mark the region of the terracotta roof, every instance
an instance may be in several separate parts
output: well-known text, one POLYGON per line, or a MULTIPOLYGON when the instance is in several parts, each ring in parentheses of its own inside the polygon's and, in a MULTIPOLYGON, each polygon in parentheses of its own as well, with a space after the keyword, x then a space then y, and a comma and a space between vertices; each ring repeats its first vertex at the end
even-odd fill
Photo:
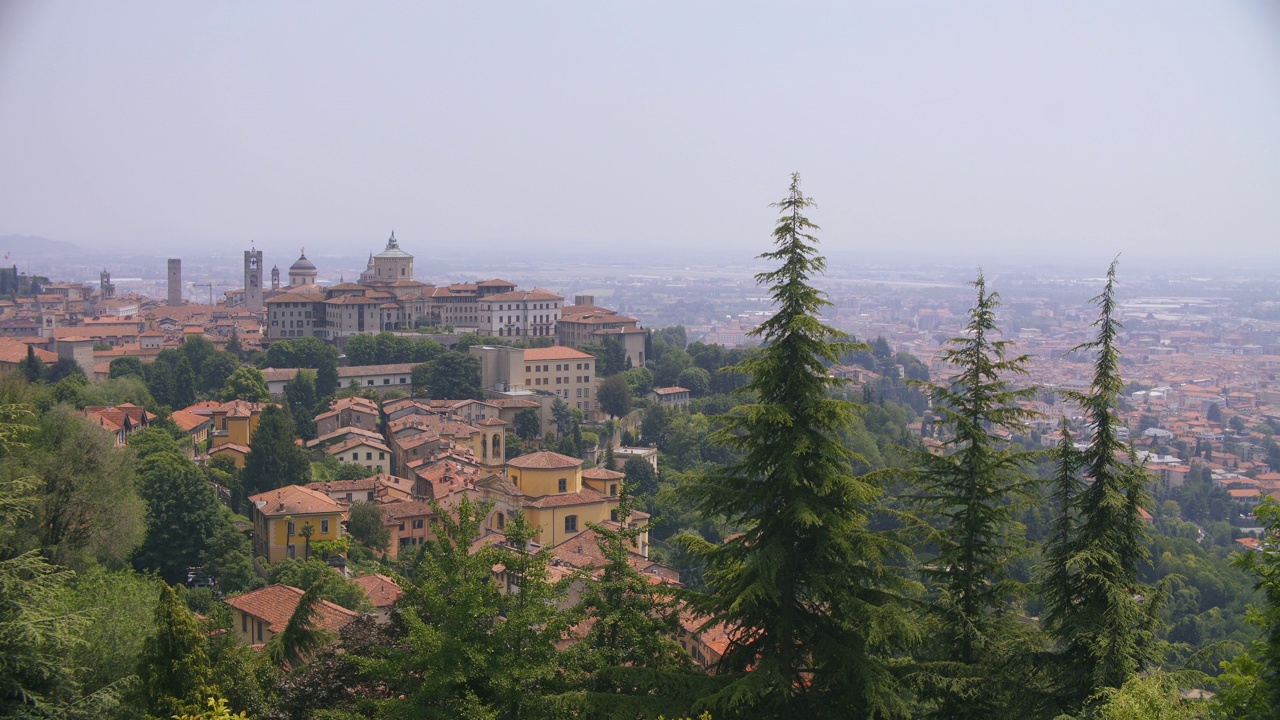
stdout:
POLYGON ((313 482, 305 486, 309 489, 324 493, 338 492, 365 491, 376 489, 379 485, 403 486, 407 489, 411 484, 410 480, 383 473, 379 473, 369 477, 352 480, 340 480, 313 482))
POLYGON ((584 463, 581 459, 574 458, 549 451, 541 451, 519 456, 508 461, 507 465, 520 469, 551 469, 579 467, 584 463))
POLYGON ((327 513, 341 513, 343 508, 326 495, 310 488, 295 485, 291 485, 254 495, 249 498, 255 505, 260 502, 264 503, 258 510, 267 517, 327 513))
POLYGON ((553 346, 545 348, 532 348, 523 350, 523 358, 525 362, 552 360, 562 360, 595 359, 592 355, 575 349, 562 346, 553 346))
POLYGON ((485 401, 487 403, 503 409, 522 408, 537 408, 542 407, 540 403, 534 400, 519 398, 492 398, 485 401))
MULTIPOLYGON (((298 588, 281 584, 277 584, 228 598, 224 601, 230 606, 256 618, 262 619, 273 633, 280 633, 287 624, 304 592, 298 588)), ((337 632, 354 620, 358 618, 359 614, 323 599, 318 606, 318 624, 321 629, 331 632, 337 632)))
POLYGON ((660 395, 676 394, 682 392, 690 392, 690 390, 679 386, 670 386, 672 387, 653 388, 651 392, 660 395))
POLYGON ((511 287, 513 288, 517 286, 516 283, 497 278, 476 283, 476 286, 483 287, 493 287, 500 286, 511 287))
POLYGON ((246 456, 250 451, 250 447, 237 443, 223 443, 213 447, 209 452, 210 456, 216 454, 219 452, 228 450, 246 456))
POLYGON ((618 480, 626 477, 624 473, 603 468, 598 467, 585 470, 582 473, 582 479, 601 480, 618 480))
POLYGON ((579 492, 573 493, 547 495, 535 498, 527 502, 526 506, 542 509, 555 507, 594 504, 604 501, 620 501, 617 496, 606 496, 585 485, 579 492))
POLYGON ((171 418, 178 427, 185 432, 189 432, 203 424, 212 422, 209 417, 200 415, 184 410, 176 410, 171 413, 171 418))
POLYGON ((381 451, 390 453, 390 449, 380 441, 361 436, 351 437, 335 445, 325 448, 325 453, 332 454, 343 452, 354 447, 364 446, 368 446, 381 451))
POLYGON ((354 366, 338 367, 338 377, 343 378, 367 375, 402 374, 409 374, 415 366, 414 362, 413 363, 354 366))
POLYGON ((374 607, 381 609, 392 605, 403 596, 404 592, 396 582, 391 578, 381 574, 374 574, 352 578, 352 582, 360 587, 365 593, 374 607))
MULTIPOLYGON (((327 443, 329 441, 350 436, 360 436, 381 443, 385 441, 380 434, 376 432, 355 427, 344 427, 327 434, 318 437, 307 442, 306 446, 310 448, 327 443)), ((317 420, 324 416, 317 416, 317 420)))
POLYGON ((514 291, 494 294, 481 298, 479 302, 509 302, 532 301, 563 301, 564 297, 544 289, 536 288, 529 291, 514 291))
POLYGON ((384 522, 389 524, 401 518, 424 516, 434 516, 434 510, 429 502, 423 501, 406 501, 404 502, 396 502, 383 505, 384 522))

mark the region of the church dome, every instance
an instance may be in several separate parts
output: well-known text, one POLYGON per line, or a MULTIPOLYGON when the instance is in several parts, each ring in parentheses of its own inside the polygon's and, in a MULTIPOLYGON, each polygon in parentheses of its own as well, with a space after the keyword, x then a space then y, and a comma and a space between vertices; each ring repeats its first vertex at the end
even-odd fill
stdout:
POLYGON ((311 272, 312 273, 317 272, 317 267, 310 261, 306 257, 304 252, 290 267, 289 270, 290 274, 297 273, 311 272))

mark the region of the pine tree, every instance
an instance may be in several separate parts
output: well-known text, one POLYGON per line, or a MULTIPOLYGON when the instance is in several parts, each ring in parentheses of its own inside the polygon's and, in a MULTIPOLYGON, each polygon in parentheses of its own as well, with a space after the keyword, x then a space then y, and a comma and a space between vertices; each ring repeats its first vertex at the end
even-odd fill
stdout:
POLYGON ((191 362, 184 356, 178 362, 174 376, 172 399, 175 408, 185 408, 195 403, 197 390, 196 376, 191 362))
POLYGON ((338 360, 330 353, 326 353, 320 359, 315 382, 316 395, 321 398, 329 397, 335 394, 341 386, 338 370, 338 360))
POLYGON ((311 481, 311 468, 303 448, 296 443, 297 438, 292 418, 288 411, 276 405, 270 405, 261 412, 259 424, 253 435, 251 448, 246 458, 241 480, 246 493, 250 495, 289 485, 303 485, 311 481))
POLYGON ((216 690, 211 687, 211 668, 204 646, 204 639, 195 619, 170 586, 164 585, 161 590, 155 613, 155 634, 145 640, 139 660, 137 694, 138 704, 152 716, 169 717, 179 713, 197 711, 216 690))
MULTIPOLYGON (((1148 559, 1147 536, 1139 511, 1149 501, 1147 472, 1133 461, 1131 450, 1118 438, 1118 402, 1125 386, 1119 372, 1119 353, 1116 342, 1121 325, 1116 318, 1115 281, 1116 262, 1111 263, 1103 292, 1092 300, 1099 306, 1096 339, 1074 349, 1096 352, 1090 392, 1071 394, 1083 409, 1090 429, 1089 444, 1077 457, 1087 484, 1069 506, 1075 513, 1070 536, 1057 535, 1044 552, 1051 566, 1045 573, 1045 627, 1060 646, 1065 667, 1059 675, 1063 705, 1072 713, 1103 688, 1119 688, 1133 675, 1160 657, 1158 613, 1167 590, 1139 584, 1138 565, 1148 559)), ((1069 483, 1061 476, 1058 481, 1060 500, 1066 499, 1069 483)), ((1066 466, 1059 471, 1064 476, 1071 472, 1066 466)), ((1071 455, 1064 455, 1060 462, 1067 463, 1071 455)))
POLYGON ((855 421, 853 404, 830 396, 844 382, 828 374, 827 367, 852 349, 841 333, 821 323, 817 314, 830 303, 809 281, 826 267, 815 248, 814 225, 801 213, 813 203, 801 193, 799 175, 793 175, 788 197, 777 205, 782 215, 773 232, 777 249, 760 257, 779 263, 778 269, 756 275, 759 282, 769 285, 777 313, 751 333, 765 343, 762 350, 732 368, 752 378, 743 390, 756 400, 724 418, 714 440, 741 453, 741 461, 692 479, 686 491, 704 517, 721 518, 744 531, 719 545, 684 535, 680 544, 705 564, 709 594, 689 596, 690 605, 711 623, 726 623, 733 637, 720 669, 742 674, 707 702, 755 717, 887 717, 904 713, 888 655, 913 633, 913 623, 896 598, 911 586, 886 564, 889 557, 904 549, 885 534, 868 527, 868 513, 881 495, 877 486, 852 474, 853 455, 839 438, 855 421))
POLYGON ((653 584, 654 577, 641 574, 631 563, 631 553, 637 549, 644 525, 632 522, 633 503, 629 488, 623 487, 618 506, 617 528, 591 524, 605 562, 597 577, 587 578, 577 611, 591 629, 569 652, 567 665, 580 667, 586 672, 585 694, 573 699, 590 716, 630 717, 679 716, 687 712, 701 692, 705 692, 710 684, 705 675, 693 673, 689 654, 674 639, 680 632, 678 605, 670 590, 653 584))
POLYGON ((232 354, 238 359, 240 359, 243 353, 242 347, 239 340, 238 334, 234 329, 226 342, 225 352, 232 354))
POLYGON ((316 428, 313 411, 318 401, 315 384, 316 380, 316 374, 309 370, 299 370, 294 379, 286 383, 284 389, 285 399, 295 423, 295 428, 299 435, 305 439, 315 438, 316 428))
POLYGON ((1024 469, 1034 455, 994 436, 995 430, 1020 431, 1035 414, 1015 404, 1034 395, 1034 388, 1013 389, 1006 378, 1026 375, 1026 356, 1009 356, 1010 341, 993 339, 999 331, 994 320, 1000 297, 988 292, 981 273, 974 283, 978 295, 963 336, 950 339, 941 357, 959 371, 947 384, 928 387, 945 436, 943 456, 922 452, 913 453, 920 492, 916 499, 926 511, 941 521, 930 538, 938 553, 921 571, 937 585, 940 595, 933 608, 940 614, 942 632, 935 637, 943 661, 957 665, 946 670, 935 718, 986 718, 998 714, 1002 706, 1001 689, 988 662, 997 656, 994 647, 1006 641, 1015 630, 1006 610, 1017 589, 1006 571, 1018 552, 1022 529, 1011 516, 1016 503, 1032 483, 1024 469))

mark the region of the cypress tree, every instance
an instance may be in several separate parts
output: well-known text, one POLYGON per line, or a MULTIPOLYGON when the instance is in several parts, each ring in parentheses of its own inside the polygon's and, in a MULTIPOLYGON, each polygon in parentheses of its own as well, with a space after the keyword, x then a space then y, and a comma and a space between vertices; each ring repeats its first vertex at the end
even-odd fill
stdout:
POLYGON ((139 661, 137 694, 139 703, 151 716, 170 717, 183 712, 194 712, 204 705, 207 698, 218 693, 211 685, 211 668, 204 646, 204 639, 195 619, 170 586, 164 585, 161 590, 155 613, 155 634, 145 640, 139 661))
POLYGON ((925 452, 914 453, 919 494, 916 499, 928 513, 941 520, 930 537, 938 553, 921 571, 938 586, 939 596, 934 606, 942 628, 935 638, 943 662, 956 664, 946 669, 934 716, 946 718, 985 718, 1000 714, 1003 683, 996 683, 990 664, 1000 655, 995 649, 1016 631, 1007 610, 1018 589, 1006 571, 1018 551, 1023 529, 1011 516, 1017 502, 1032 482, 1024 469, 1034 455, 994 436, 994 430, 1020 431, 1035 414, 1015 404, 1034 395, 1034 388, 1012 389, 1006 377, 1027 375, 1025 355, 1009 356, 1010 341, 993 339, 999 331, 994 318, 1000 297, 988 292, 981 273, 973 284, 977 291, 976 304, 971 308, 965 334, 951 339, 940 357, 959 370, 947 384, 929 386, 935 413, 939 414, 945 454, 938 456, 925 452))
POLYGON ((339 389, 341 385, 338 373, 338 362, 335 353, 324 353, 321 357, 317 371, 315 385, 316 395, 321 398, 331 397, 339 389))
POLYGON ((813 202, 801 193, 799 175, 793 175, 788 196, 776 205, 781 215, 773 232, 776 249, 760 256, 780 266, 755 276, 769 287, 777 313, 751 333, 763 341, 763 349, 731 369, 751 377, 743 391, 756 400, 723 417, 714 441, 741 453, 741 461, 692 478, 686 492, 703 516, 722 518, 743 531, 720 544, 684 535, 680 544, 705 564, 708 593, 688 595, 692 608, 713 623, 726 623, 732 638, 720 671, 737 673, 734 680, 706 700, 709 705, 755 717, 885 717, 905 714, 888 656, 914 633, 914 624, 896 599, 909 586, 886 562, 903 548, 884 533, 869 528, 868 517, 882 493, 875 484, 852 473, 855 454, 843 445, 839 434, 852 428, 855 406, 831 394, 845 382, 830 375, 826 367, 854 349, 842 333, 821 323, 817 314, 830 303, 809 281, 826 268, 811 231, 818 228, 802 214, 813 202))
POLYGON ((191 362, 184 355, 177 364, 173 382, 172 401, 175 408, 185 408, 193 404, 196 398, 196 376, 191 362))
POLYGON ((250 495, 289 485, 303 485, 311 481, 310 464, 303 448, 296 443, 297 437, 292 417, 288 411, 277 405, 269 405, 261 412, 259 424, 253 435, 250 451, 247 456, 241 478, 246 494, 250 495))
MULTIPOLYGON (((1070 395, 1080 403, 1090 427, 1089 444, 1077 457, 1086 485, 1068 505, 1063 518, 1044 554, 1051 566, 1045 572, 1045 627, 1061 648, 1064 670, 1059 673, 1061 699, 1066 710, 1074 712, 1103 688, 1117 688, 1143 668, 1160 657, 1157 614, 1168 591, 1139 584, 1139 564, 1148 558, 1147 535, 1139 509, 1149 502, 1147 472, 1133 460, 1131 450, 1119 438, 1118 404, 1124 385, 1119 370, 1119 352, 1116 342, 1121 325, 1115 317, 1116 262, 1112 261, 1103 292, 1092 300, 1099 308, 1096 339, 1072 349, 1096 352, 1090 391, 1070 395)), ((1062 453, 1058 487, 1059 501, 1068 500, 1071 455, 1062 453)))

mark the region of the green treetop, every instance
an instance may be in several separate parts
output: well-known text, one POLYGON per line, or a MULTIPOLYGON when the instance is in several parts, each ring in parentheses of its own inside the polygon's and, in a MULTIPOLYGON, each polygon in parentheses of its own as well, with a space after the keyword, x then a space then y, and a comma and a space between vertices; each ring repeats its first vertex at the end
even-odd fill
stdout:
POLYGON ((981 667, 989 649, 1009 634, 1011 618, 1004 612, 1014 591, 1006 571, 1017 552, 1023 529, 1011 518, 1015 502, 1031 481, 1023 469, 1034 455, 996 437, 996 430, 1019 432, 1034 413, 1016 406, 1016 401, 1033 396, 1034 388, 1013 389, 1006 378, 1026 375, 1026 356, 1009 356, 1010 341, 994 339, 999 332, 994 315, 999 305, 998 293, 988 293, 982 274, 973 282, 978 294, 963 335, 949 340, 940 357, 959 371, 947 384, 929 386, 935 412, 941 415, 945 454, 914 453, 920 505, 938 521, 930 540, 938 548, 936 556, 921 571, 938 586, 939 597, 935 607, 941 615, 942 631, 936 638, 942 660, 960 664, 949 673, 952 683, 942 683, 937 718, 986 718, 1002 707, 990 670, 981 667))
POLYGON ((756 278, 769 286, 777 313, 751 333, 765 343, 763 349, 733 368, 751 377, 744 390, 757 400, 726 416, 714 440, 741 453, 741 461, 693 478, 687 492, 703 516, 723 518, 743 531, 720 545, 685 536, 682 544, 705 564, 709 594, 690 596, 690 603, 712 623, 725 622, 733 636, 721 670, 743 673, 709 701, 755 717, 884 717, 903 713, 888 655, 913 633, 911 621, 894 598, 908 586, 886 563, 889 556, 904 549, 886 535, 868 527, 868 513, 881 494, 878 487, 851 472, 855 455, 842 444, 840 434, 854 425, 854 405, 830 396, 843 382, 826 370, 851 348, 841 333, 819 322, 819 312, 831 303, 810 283, 813 276, 824 271, 826 262, 816 251, 815 225, 802 214, 813 202, 801 193, 798 175, 793 175, 789 195, 777 205, 781 214, 773 234, 777 249, 761 256, 780 265, 756 278))
POLYGON ((1146 489, 1149 479, 1142 467, 1133 462, 1129 447, 1119 439, 1120 421, 1116 414, 1124 384, 1119 371, 1119 349, 1115 346, 1121 323, 1116 319, 1115 280, 1116 262, 1111 264, 1103 292, 1093 299, 1099 308, 1096 339, 1075 349, 1096 352, 1090 391, 1072 396, 1083 408, 1089 427, 1089 443, 1077 459, 1088 483, 1068 509, 1075 512, 1074 532, 1066 538, 1058 538, 1046 548, 1045 556, 1064 565, 1047 571, 1048 576, 1059 575, 1058 582, 1047 586, 1045 621, 1047 629, 1063 650, 1064 668, 1060 674, 1062 703, 1073 711, 1103 688, 1119 688, 1134 674, 1159 658, 1161 649, 1156 637, 1159 611, 1165 591, 1139 584, 1139 564, 1148 558, 1147 535, 1139 510, 1151 501, 1146 489))

